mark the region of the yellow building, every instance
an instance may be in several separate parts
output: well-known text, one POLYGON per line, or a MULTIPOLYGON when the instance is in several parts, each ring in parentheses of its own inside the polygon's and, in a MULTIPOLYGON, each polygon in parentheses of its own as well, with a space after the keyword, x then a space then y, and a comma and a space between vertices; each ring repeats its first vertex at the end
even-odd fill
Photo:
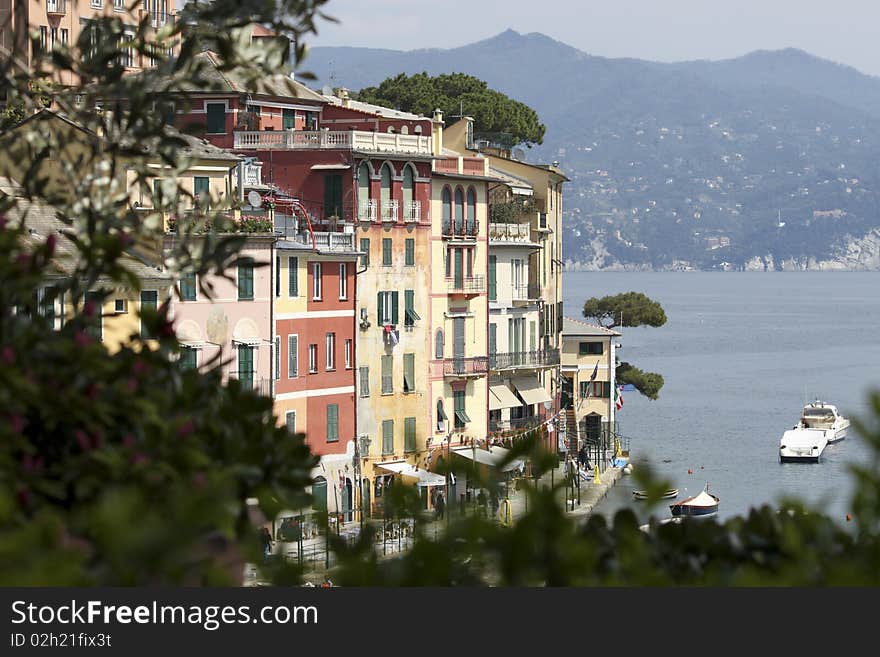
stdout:
MULTIPOLYGON (((574 452, 583 447, 592 452, 615 448, 612 441, 615 436, 615 404, 614 397, 616 362, 616 346, 613 340, 621 336, 618 332, 565 317, 563 321, 562 372, 564 379, 566 414, 565 430, 569 450, 574 452)), ((596 463, 601 465, 601 459, 596 459, 596 463)))

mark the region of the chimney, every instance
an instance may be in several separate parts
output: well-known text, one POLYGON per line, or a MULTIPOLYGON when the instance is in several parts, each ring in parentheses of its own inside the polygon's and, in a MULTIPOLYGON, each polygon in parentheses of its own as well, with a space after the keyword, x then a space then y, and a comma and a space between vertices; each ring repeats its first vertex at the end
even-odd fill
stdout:
POLYGON ((443 121, 443 113, 441 109, 438 108, 434 110, 433 119, 434 122, 442 123, 443 121))
POLYGON ((349 92, 345 87, 341 87, 336 90, 336 94, 338 98, 340 98, 343 107, 350 107, 351 103, 350 102, 349 92))

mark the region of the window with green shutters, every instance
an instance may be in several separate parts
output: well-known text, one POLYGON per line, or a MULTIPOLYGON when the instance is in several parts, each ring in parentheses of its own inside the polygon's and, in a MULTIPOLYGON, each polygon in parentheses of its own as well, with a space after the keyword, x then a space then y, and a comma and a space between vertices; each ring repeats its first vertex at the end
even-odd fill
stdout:
POLYGON ((369 367, 359 367, 360 383, 360 397, 370 397, 369 374, 369 367))
POLYGON ((382 238, 382 266, 392 266, 392 238, 382 238))
POLYGON ((326 174, 324 177, 324 218, 335 217, 339 218, 342 214, 342 176, 339 174, 326 174))
POLYGON ((206 134, 226 134, 226 103, 206 103, 206 134))
POLYGON ((102 296, 100 292, 85 292, 85 302, 93 304, 93 313, 89 319, 86 328, 87 334, 100 342, 102 338, 103 310, 102 303, 102 296))
POLYGON ((382 424, 383 441, 382 442, 382 451, 383 455, 393 454, 394 450, 394 441, 393 437, 394 427, 394 420, 384 420, 382 424))
POLYGON ((490 358, 492 358, 496 351, 497 337, 497 323, 489 323, 489 332, 488 336, 489 344, 488 353, 489 351, 490 358))
POLYGON ((298 297, 298 257, 288 257, 288 297, 298 297))
POLYGON ((497 262, 497 256, 491 255, 489 257, 488 280, 488 293, 490 301, 495 301, 497 298, 497 278, 496 274, 497 262))
POLYGON ((288 411, 285 416, 285 422, 288 432, 292 434, 296 433, 296 411, 288 411))
POLYGON ((276 255, 275 266, 275 296, 280 298, 281 294, 281 257, 276 255))
POLYGON ((611 394, 611 383, 607 381, 602 382, 602 397, 606 398, 610 398, 611 394))
POLYGON ((409 417, 405 419, 405 439, 404 448, 405 452, 416 452, 416 417, 409 417))
POLYGON ((207 177, 198 176, 200 177, 194 177, 193 182, 193 193, 196 198, 207 203, 210 201, 210 179, 207 177))
POLYGON ((412 353, 408 353, 403 355, 403 389, 404 393, 410 393, 415 391, 415 355, 412 353))
POLYGON ((463 429, 470 420, 465 410, 465 391, 454 391, 454 404, 455 426, 456 429, 463 429))
POLYGON ((281 375, 280 373, 281 369, 281 340, 280 336, 276 336, 274 341, 275 353, 275 359, 274 357, 275 365, 275 371, 274 376, 275 380, 279 380, 281 375))
POLYGON ((247 259, 238 265, 238 300, 252 300, 254 297, 254 264, 252 259, 247 259))
POLYGON ((398 321, 398 291, 379 291, 377 297, 377 320, 380 325, 397 325, 398 321))
POLYGON ((338 404, 327 404, 327 435, 326 442, 336 442, 339 440, 338 421, 338 404))
POLYGON ((148 329, 143 320, 143 311, 147 309, 152 310, 156 310, 158 306, 158 292, 145 290, 141 292, 140 298, 141 316, 141 325, 140 329, 142 338, 149 339, 154 337, 148 329))
POLYGON ((282 118, 282 128, 285 130, 291 130, 295 129, 295 109, 284 108, 282 118))
POLYGON ((405 308, 404 325, 409 327, 414 326, 415 322, 421 319, 420 317, 414 308, 414 290, 405 290, 405 308))
POLYGON ((412 238, 406 238, 405 243, 405 266, 415 266, 415 252, 414 254, 415 246, 415 240, 412 238))
POLYGON ((393 357, 390 355, 384 355, 381 357, 382 377, 382 394, 393 394, 393 357))
POLYGON ((254 379, 254 347, 243 345, 238 345, 238 378, 244 389, 249 390, 253 389, 254 379))
POLYGON ((180 282, 181 301, 197 301, 197 281, 195 273, 183 275, 180 282))
POLYGON ((48 286, 39 290, 38 295, 38 309, 39 315, 43 317, 50 326, 54 327, 56 314, 55 309, 55 303, 58 298, 59 292, 57 287, 53 286, 48 286))
POLYGON ((363 254, 361 257, 361 267, 368 267, 370 263, 370 238, 360 238, 360 250, 363 254))
POLYGON ((298 335, 288 335, 288 378, 298 378, 298 335))
POLYGON ((197 349, 184 347, 181 350, 180 354, 179 365, 182 370, 193 370, 197 368, 197 349))
POLYGON ((579 342, 579 355, 603 355, 603 342, 579 342))

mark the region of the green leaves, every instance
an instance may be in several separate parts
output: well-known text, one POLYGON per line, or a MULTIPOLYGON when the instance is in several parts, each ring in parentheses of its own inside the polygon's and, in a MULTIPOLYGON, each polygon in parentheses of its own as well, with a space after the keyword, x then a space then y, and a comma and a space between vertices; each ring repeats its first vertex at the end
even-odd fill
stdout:
POLYGON ((660 304, 641 293, 632 291, 624 293, 598 298, 593 297, 587 300, 584 305, 583 312, 584 317, 592 318, 607 328, 612 328, 618 326, 633 327, 646 325, 656 327, 664 325, 667 320, 665 312, 660 304))
POLYGON ((664 384, 664 380, 661 374, 649 372, 645 372, 627 362, 621 362, 616 369, 616 380, 618 385, 631 384, 643 395, 653 400, 658 398, 660 390, 664 384))

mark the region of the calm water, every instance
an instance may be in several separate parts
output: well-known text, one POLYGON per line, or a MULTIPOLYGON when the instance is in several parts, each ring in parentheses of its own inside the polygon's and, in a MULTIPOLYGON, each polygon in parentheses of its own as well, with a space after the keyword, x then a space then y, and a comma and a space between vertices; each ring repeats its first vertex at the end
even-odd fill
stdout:
MULTIPOLYGON (((880 274, 835 272, 649 273, 569 272, 564 279, 566 315, 579 318, 585 295, 600 296, 633 290, 643 292, 662 304, 669 319, 664 327, 622 329, 620 359, 664 376, 665 384, 656 402, 634 392, 624 394, 624 406, 618 416, 621 433, 630 437, 635 466, 646 459, 685 496, 696 494, 707 481, 720 500, 719 519, 746 513, 750 507, 776 503, 785 496, 795 495, 842 520, 848 511, 852 487, 847 464, 867 459, 868 448, 851 428, 846 440, 826 448, 820 464, 779 464, 777 452, 782 432, 796 423, 806 395, 809 402, 817 396, 835 405, 849 418, 867 413, 866 390, 880 387, 880 274)), ((623 506, 632 506, 643 520, 648 516, 630 496, 635 482, 625 477, 609 494, 600 511, 609 516, 623 506)), ((669 516, 664 505, 654 513, 669 516)))

